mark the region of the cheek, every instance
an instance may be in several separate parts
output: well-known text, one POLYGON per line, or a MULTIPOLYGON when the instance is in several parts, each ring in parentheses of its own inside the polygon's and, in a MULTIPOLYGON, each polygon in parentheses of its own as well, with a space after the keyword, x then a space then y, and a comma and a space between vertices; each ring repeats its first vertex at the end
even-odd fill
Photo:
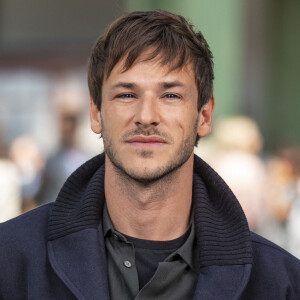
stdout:
POLYGON ((114 125, 118 126, 116 125, 122 126, 127 125, 133 119, 134 115, 134 109, 133 105, 129 105, 126 104, 122 105, 111 105, 106 108, 106 110, 107 120, 109 117, 110 122, 113 123, 119 123, 114 125))
POLYGON ((163 113, 165 113, 165 117, 164 119, 168 125, 169 129, 176 135, 180 137, 185 137, 192 134, 197 130, 198 118, 198 114, 196 110, 192 107, 189 106, 182 108, 175 110, 168 110, 163 113))
POLYGON ((102 110, 101 118, 102 120, 102 126, 104 134, 109 138, 115 140, 119 140, 124 133, 128 127, 128 116, 126 116, 127 111, 125 110, 127 109, 115 109, 108 107, 102 110))

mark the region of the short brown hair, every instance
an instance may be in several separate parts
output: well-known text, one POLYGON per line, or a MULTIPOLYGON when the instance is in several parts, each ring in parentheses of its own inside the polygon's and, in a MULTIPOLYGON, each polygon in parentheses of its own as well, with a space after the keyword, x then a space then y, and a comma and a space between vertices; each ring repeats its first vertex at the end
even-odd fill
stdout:
POLYGON ((104 79, 108 78, 113 68, 120 60, 126 56, 124 71, 128 70, 142 53, 150 49, 153 49, 148 58, 150 60, 157 57, 162 65, 169 64, 172 70, 179 69, 190 63, 192 64, 198 89, 198 111, 209 100, 212 95, 213 89, 213 78, 214 80, 212 54, 208 45, 201 32, 195 32, 192 25, 187 22, 184 17, 162 10, 155 10, 144 12, 132 12, 118 18, 96 42, 93 48, 89 59, 88 68, 88 82, 90 94, 94 102, 100 111, 102 98, 102 84, 104 79))

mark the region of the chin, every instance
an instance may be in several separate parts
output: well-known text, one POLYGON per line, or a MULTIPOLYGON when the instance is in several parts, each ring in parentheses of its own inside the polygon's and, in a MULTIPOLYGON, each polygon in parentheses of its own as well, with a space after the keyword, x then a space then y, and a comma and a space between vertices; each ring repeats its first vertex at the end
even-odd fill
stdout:
POLYGON ((129 179, 145 184, 149 183, 153 183, 159 180, 168 178, 184 164, 188 159, 176 163, 172 162, 169 162, 164 165, 157 166, 153 166, 153 162, 149 167, 145 166, 141 167, 141 163, 132 168, 132 164, 129 169, 125 166, 113 164, 118 170, 121 174, 129 179))
POLYGON ((166 176, 167 174, 164 172, 159 171, 161 170, 145 170, 138 172, 135 171, 137 170, 129 170, 126 172, 125 170, 126 175, 131 179, 138 182, 143 183, 149 183, 154 182, 166 176))

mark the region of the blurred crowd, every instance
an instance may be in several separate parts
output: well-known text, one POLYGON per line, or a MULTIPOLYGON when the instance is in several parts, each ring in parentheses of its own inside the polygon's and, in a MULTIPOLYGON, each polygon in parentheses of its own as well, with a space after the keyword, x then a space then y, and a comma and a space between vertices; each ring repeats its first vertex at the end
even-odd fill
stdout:
MULTIPOLYGON (((250 228, 254 231, 275 242, 291 252, 300 258, 300 150, 298 146, 281 148, 271 155, 263 152, 263 139, 257 124, 250 118, 243 116, 234 116, 216 120, 212 133, 208 138, 200 141, 198 148, 194 152, 208 162, 224 179, 238 198, 245 212, 250 228)), ((90 152, 84 150, 80 145, 84 139, 82 135, 78 140, 78 136, 83 108, 58 99, 56 108, 58 137, 59 141, 56 148, 48 155, 43 152, 42 148, 32 135, 22 135, 13 140, 9 145, 5 145, 4 131, 0 131, 0 222, 10 219, 39 205, 49 202, 54 201, 62 185, 66 179, 75 169, 92 156, 90 152)), ((98 153, 102 151, 101 140, 98 140, 98 153)), ((62 94, 66 99, 75 97, 62 94)))
MULTIPOLYGON (((36 87, 41 86, 40 81, 36 82, 31 78, 29 83, 25 82, 26 89, 22 89, 22 85, 19 80, 11 80, 5 84, 0 85, 0 96, 1 100, 0 111, 0 223, 36 207, 55 200, 63 184, 70 174, 76 170, 80 165, 103 149, 102 141, 90 131, 88 110, 89 98, 88 93, 82 86, 85 82, 79 72, 79 76, 69 73, 56 77, 53 81, 45 79, 48 85, 41 93, 35 94, 36 87), (15 90, 22 90, 22 98, 18 99, 15 90), (23 97, 27 101, 26 106, 22 106, 23 97), (12 81, 13 87, 7 88, 12 81), (7 101, 13 98, 19 101, 7 101), (29 113, 24 113, 26 108, 29 113), (20 134, 15 134, 16 130, 20 134)), ((22 73, 22 78, 26 77, 22 73)))
POLYGON ((0 207, 0 221, 3 221, 42 204, 49 202, 54 201, 63 183, 72 172, 89 158, 87 154, 82 150, 78 146, 76 142, 76 131, 78 128, 78 120, 81 114, 77 111, 73 111, 65 108, 58 112, 59 129, 59 141, 57 149, 46 158, 37 141, 30 135, 22 135, 16 138, 6 150, 4 144, 0 145, 1 152, 0 161, 0 207))

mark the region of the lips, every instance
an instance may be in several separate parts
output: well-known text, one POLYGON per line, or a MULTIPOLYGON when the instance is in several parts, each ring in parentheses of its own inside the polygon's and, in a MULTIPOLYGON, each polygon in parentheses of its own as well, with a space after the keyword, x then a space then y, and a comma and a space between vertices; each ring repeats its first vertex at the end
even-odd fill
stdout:
POLYGON ((155 136, 136 136, 127 140, 126 142, 131 143, 166 143, 166 142, 163 138, 155 136))
POLYGON ((167 143, 163 138, 156 136, 136 136, 126 140, 126 143, 129 143, 130 145, 142 148, 150 148, 162 146, 167 144, 167 143))

